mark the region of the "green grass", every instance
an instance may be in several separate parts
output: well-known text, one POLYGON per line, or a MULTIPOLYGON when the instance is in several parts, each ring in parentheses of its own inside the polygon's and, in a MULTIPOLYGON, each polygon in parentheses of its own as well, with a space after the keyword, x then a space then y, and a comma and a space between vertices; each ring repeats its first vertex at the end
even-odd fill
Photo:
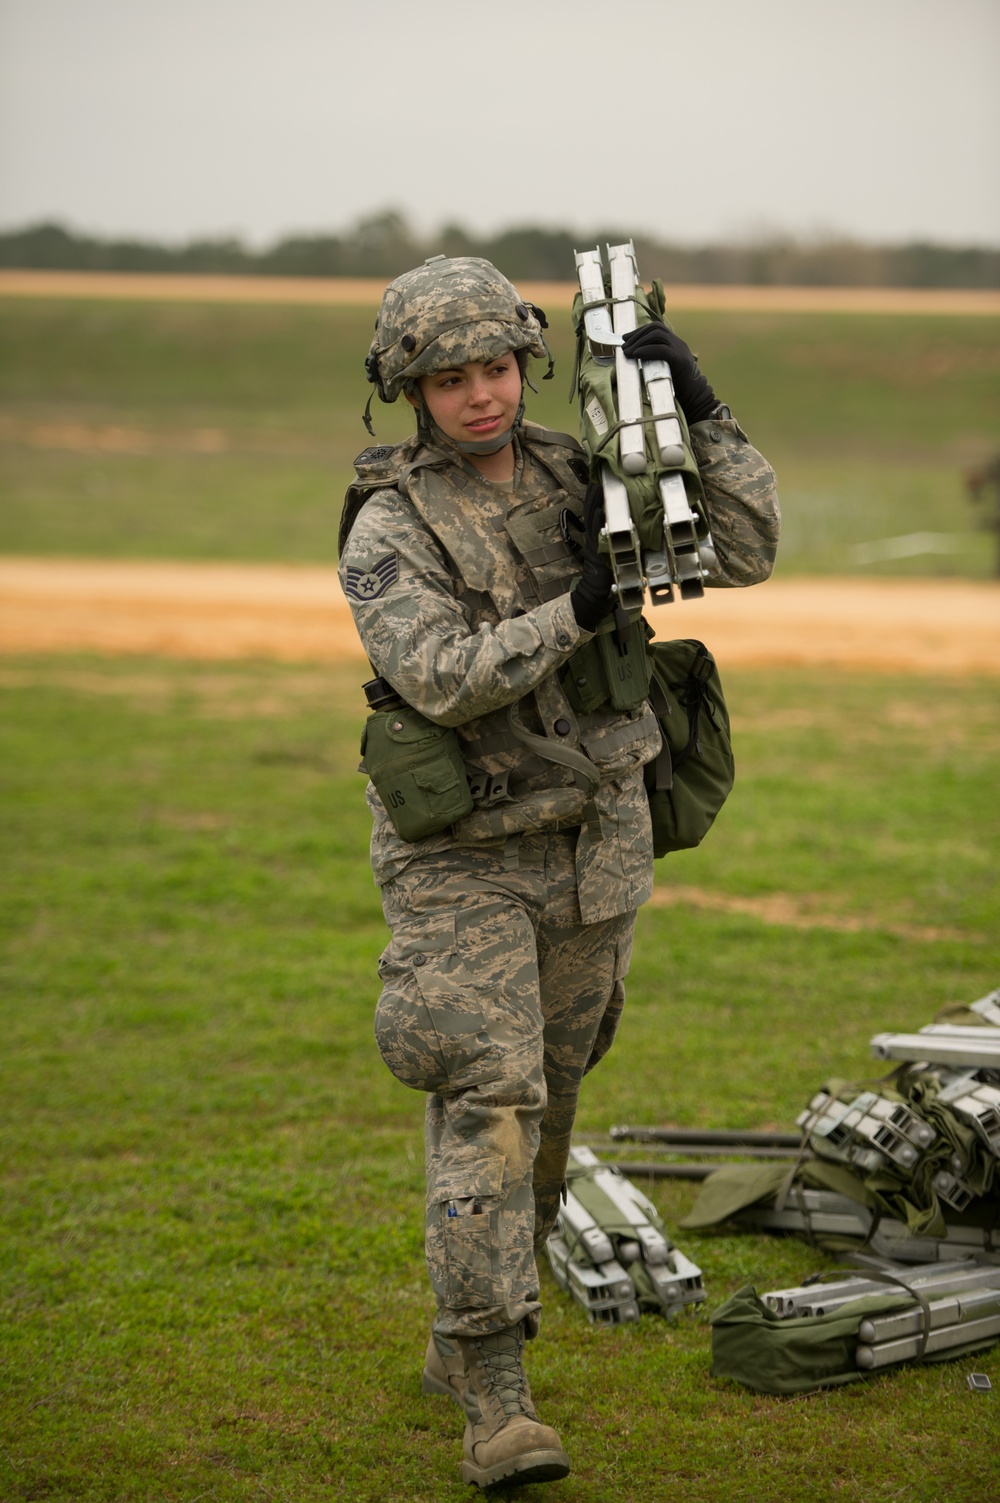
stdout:
MULTIPOLYGON (((0 300, 0 436, 6 437, 1 463, 0 553, 332 561, 340 502, 354 455, 369 442, 359 419, 369 391, 361 370, 372 327, 372 309, 0 300), (83 448, 65 433, 72 427, 128 430, 118 448, 83 448)), ((995 318, 690 313, 676 319, 715 385, 777 468, 787 523, 780 570, 864 572, 851 553, 856 543, 923 531, 949 534, 954 551, 879 565, 880 572, 989 575, 996 545, 980 531, 964 493, 962 470, 1000 448, 1000 351, 995 318)), ((575 413, 566 400, 572 364, 568 313, 553 313, 551 334, 558 374, 529 400, 529 415, 558 428, 575 428, 575 413)), ((397 440, 409 430, 408 409, 374 402, 379 440, 397 440)))
MULTIPOLYGON (((361 700, 352 670, 63 658, 7 660, 0 666, 4 860, 0 1128, 4 1210, 0 1235, 0 1498, 18 1500, 413 1500, 429 1503, 471 1496, 458 1480, 461 1422, 452 1405, 419 1396, 419 1368, 431 1306, 422 1265, 421 1099, 392 1081, 373 1047, 371 1021, 384 928, 366 860, 368 820, 355 764, 361 700)), ((995 766, 1000 734, 995 684, 784 673, 728 675, 741 772, 734 795, 703 849, 661 863, 660 878, 746 899, 788 892, 820 913, 858 918, 857 932, 779 927, 746 916, 681 908, 643 911, 620 1041, 585 1086, 580 1127, 595 1132, 615 1120, 787 1127, 827 1073, 869 1074, 868 1037, 879 1028, 919 1026, 948 1000, 971 1000, 998 982, 995 766)), ((710 1379, 706 1315, 609 1331, 591 1329, 543 1271, 544 1326, 529 1363, 542 1413, 562 1430, 575 1470, 550 1496, 577 1503, 843 1500, 978 1503, 998 1493, 996 1395, 970 1395, 964 1377, 973 1365, 1000 1383, 998 1355, 895 1372, 814 1398, 774 1401, 710 1379)), ((791 1283, 817 1266, 817 1255, 795 1241, 677 1234, 705 1271, 711 1310, 739 1286, 791 1283)), ((694 1197, 691 1186, 658 1184, 652 1192, 673 1231, 694 1197)))

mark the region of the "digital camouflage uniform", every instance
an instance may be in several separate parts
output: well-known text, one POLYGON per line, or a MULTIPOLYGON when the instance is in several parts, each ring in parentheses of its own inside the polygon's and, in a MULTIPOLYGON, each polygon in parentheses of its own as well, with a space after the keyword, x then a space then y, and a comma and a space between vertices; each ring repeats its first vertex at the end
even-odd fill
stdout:
MULTIPOLYGON (((386 1064, 403 1083, 426 1092, 427 1260, 438 1305, 436 1330, 446 1337, 478 1336, 525 1322, 529 1333, 538 1326, 538 1284, 534 1255, 554 1223, 581 1078, 610 1046, 621 1013, 636 910, 651 894, 652 838, 642 768, 660 749, 660 731, 647 703, 633 711, 574 714, 559 673, 592 635, 578 627, 568 591, 580 568, 558 525, 564 507, 581 516, 587 465, 576 441, 525 423, 516 442, 513 490, 488 482, 452 448, 421 438, 364 452, 344 508, 340 576, 371 664, 407 702, 434 722, 455 727, 478 796, 475 810, 451 829, 411 844, 400 840, 371 784, 372 863, 392 937, 379 963, 383 988, 376 1012, 376 1038, 386 1064)), ((779 519, 773 472, 723 408, 720 415, 691 428, 722 574, 713 584, 743 586, 766 579, 774 561, 779 519)))

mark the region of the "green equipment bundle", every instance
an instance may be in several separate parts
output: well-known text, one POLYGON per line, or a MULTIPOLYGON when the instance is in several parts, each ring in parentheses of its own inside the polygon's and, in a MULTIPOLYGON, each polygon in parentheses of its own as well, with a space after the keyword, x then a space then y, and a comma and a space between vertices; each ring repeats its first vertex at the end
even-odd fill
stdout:
POLYGON ((560 1207, 557 1223, 545 1247, 556 1281, 582 1306, 592 1323, 614 1324, 638 1321, 643 1308, 672 1314, 705 1298, 700 1269, 674 1246, 654 1205, 613 1166, 603 1165, 589 1148, 577 1145, 570 1150, 565 1198, 560 1207))
POLYGON ((639 279, 633 243, 609 246, 606 269, 599 248, 574 253, 580 289, 574 301, 573 318, 577 341, 577 384, 582 442, 591 462, 592 477, 603 485, 606 526, 604 536, 620 605, 629 614, 642 611, 647 587, 652 605, 670 603, 677 592, 682 599, 698 598, 704 593, 704 579, 719 573, 698 466, 691 449, 686 421, 676 402, 668 362, 628 360, 622 352, 623 337, 644 323, 663 319, 665 302, 662 282, 656 281, 646 294, 639 279))
POLYGON ((872 1272, 767 1292, 760 1298, 750 1286, 738 1292, 713 1314, 713 1376, 733 1378, 755 1390, 772 1393, 792 1393, 849 1382, 900 1362, 943 1360, 991 1347, 1000 1336, 1000 1268, 958 1261, 910 1267, 888 1265, 872 1272))
POLYGON ((731 1164, 709 1176, 685 1226, 703 1228, 729 1222, 751 1229, 797 1234, 832 1252, 861 1249, 902 1262, 968 1255, 984 1263, 1000 1261, 1000 991, 995 991, 945 1020, 932 1023, 912 1034, 880 1033, 871 1042, 876 1057, 900 1062, 890 1077, 858 1087, 839 1080, 828 1081, 798 1118, 802 1149, 789 1171, 778 1165, 731 1164))

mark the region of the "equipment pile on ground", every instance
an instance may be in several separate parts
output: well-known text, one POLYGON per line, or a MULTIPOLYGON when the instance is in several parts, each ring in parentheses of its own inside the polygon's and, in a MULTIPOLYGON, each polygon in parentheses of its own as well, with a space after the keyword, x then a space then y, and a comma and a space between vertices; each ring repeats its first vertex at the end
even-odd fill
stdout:
POLYGON ((897 1070, 885 1079, 859 1087, 838 1079, 827 1082, 798 1117, 803 1150, 789 1170, 779 1165, 731 1164, 710 1175, 685 1226, 701 1228, 732 1222, 749 1229, 796 1233, 829 1251, 867 1250, 901 1264, 971 1256, 983 1263, 1000 1263, 1000 989, 965 1008, 948 1010, 948 1020, 932 1023, 914 1033, 878 1033, 871 1042, 876 1058, 900 1061, 897 1070))
POLYGON ((798 1235, 824 1250, 849 1253, 867 1272, 757 1295, 752 1287, 743 1288, 713 1314, 713 1373, 768 1393, 792 1393, 851 1381, 899 1362, 951 1359, 993 1345, 1000 1334, 1000 989, 965 1008, 953 1009, 915 1034, 880 1033, 871 1040, 874 1057, 901 1062, 890 1077, 858 1086, 829 1080, 798 1117, 803 1150, 791 1166, 732 1163, 709 1177, 685 1226, 705 1228, 722 1224, 798 1235))
POLYGON ((654 1205, 614 1167, 603 1165, 588 1147, 573 1147, 567 1171, 568 1190, 546 1249, 557 1282, 583 1307, 592 1323, 613 1324, 639 1320, 641 1309, 661 1311, 669 1315, 705 1299, 700 1269, 674 1246, 654 1205))

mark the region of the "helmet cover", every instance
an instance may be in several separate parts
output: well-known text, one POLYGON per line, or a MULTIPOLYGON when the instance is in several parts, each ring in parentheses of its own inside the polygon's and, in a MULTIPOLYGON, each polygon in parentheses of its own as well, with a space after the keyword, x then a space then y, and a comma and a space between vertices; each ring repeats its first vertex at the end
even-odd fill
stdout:
POLYGON ((487 260, 477 257, 447 257, 439 255, 395 279, 385 290, 366 364, 367 374, 383 402, 393 403, 408 384, 435 371, 460 368, 469 362, 487 362, 503 354, 521 350, 538 357, 549 356, 537 310, 522 300, 513 285, 487 260))

